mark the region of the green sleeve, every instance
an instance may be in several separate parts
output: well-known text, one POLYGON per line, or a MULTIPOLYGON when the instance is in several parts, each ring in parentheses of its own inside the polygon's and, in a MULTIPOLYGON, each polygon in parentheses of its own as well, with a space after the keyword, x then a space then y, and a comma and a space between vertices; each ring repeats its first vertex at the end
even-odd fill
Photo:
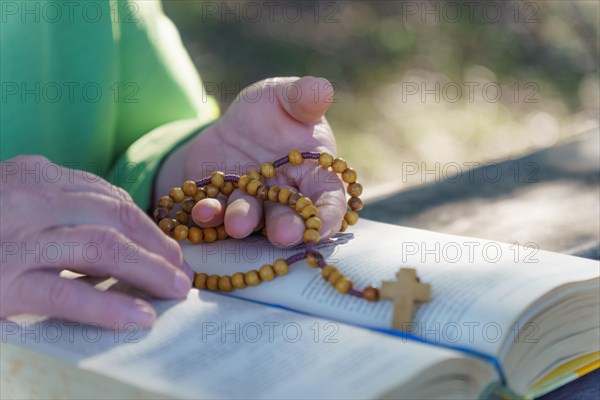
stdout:
POLYGON ((119 117, 117 123, 119 135, 115 143, 116 153, 121 154, 108 177, 113 183, 126 189, 140 207, 147 210, 152 196, 154 179, 164 159, 178 146, 202 130, 205 125, 216 118, 219 110, 212 98, 205 95, 204 88, 173 24, 163 13, 159 2, 137 2, 132 2, 136 7, 121 8, 119 53, 120 57, 120 80, 122 87, 137 90, 130 101, 119 101, 119 117))

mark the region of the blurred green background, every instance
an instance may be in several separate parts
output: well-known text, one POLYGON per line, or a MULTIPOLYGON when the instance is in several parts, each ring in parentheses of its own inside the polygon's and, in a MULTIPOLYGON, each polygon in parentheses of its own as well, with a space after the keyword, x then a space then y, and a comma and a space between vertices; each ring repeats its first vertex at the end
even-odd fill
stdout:
POLYGON ((216 97, 224 110, 242 87, 267 77, 312 75, 326 77, 333 83, 336 91, 333 105, 327 115, 337 137, 339 153, 360 171, 367 187, 388 182, 408 186, 435 179, 434 174, 403 177, 404 162, 416 163, 422 168, 441 171, 449 162, 467 167, 469 163, 498 161, 559 143, 581 134, 599 131, 599 31, 600 9, 598 1, 418 2, 384 1, 301 2, 295 1, 259 2, 237 1, 170 1, 164 2, 165 11, 175 23, 204 81, 211 83, 210 93, 216 97))

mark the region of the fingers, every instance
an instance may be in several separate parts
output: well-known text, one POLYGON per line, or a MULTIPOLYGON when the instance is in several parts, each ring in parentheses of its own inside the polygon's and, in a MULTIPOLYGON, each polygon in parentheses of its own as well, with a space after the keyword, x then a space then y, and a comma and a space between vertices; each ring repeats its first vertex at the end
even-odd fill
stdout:
POLYGON ((179 268, 184 264, 180 246, 174 240, 167 237, 149 217, 133 203, 96 193, 66 193, 57 208, 64 207, 65 204, 70 206, 63 214, 59 214, 59 221, 56 221, 55 226, 68 225, 100 225, 113 228, 122 233, 128 238, 146 249, 165 258, 170 263, 179 268))
POLYGON ((329 238, 339 232, 346 209, 346 199, 344 185, 340 178, 333 172, 317 166, 313 166, 302 176, 298 185, 301 192, 312 200, 319 212, 319 217, 322 222, 321 235, 321 239, 329 238))
MULTIPOLYGON (((312 200, 313 204, 317 207, 322 224, 320 239, 325 239, 334 235, 339 231, 346 208, 344 187, 342 181, 333 173, 313 164, 305 164, 300 167, 299 176, 296 183, 299 189, 289 188, 294 191, 298 191, 312 200)), ((267 234, 270 241, 275 245, 281 247, 289 247, 302 242, 305 226, 303 218, 293 209, 288 206, 277 203, 265 202, 265 211, 267 226, 267 234)))
POLYGON ((163 298, 175 299, 185 297, 191 286, 191 280, 184 272, 168 262, 161 256, 149 251, 145 248, 134 243, 127 237, 115 229, 99 226, 80 225, 75 227, 61 227, 45 231, 38 236, 39 249, 47 249, 40 252, 44 256, 43 265, 51 265, 94 276, 108 275, 124 281, 153 295, 163 298))
POLYGON ((288 206, 279 203, 265 202, 265 211, 267 227, 267 235, 270 242, 278 247, 285 248, 294 246, 302 241, 304 230, 304 222, 301 216, 288 206))
POLYGON ((40 165, 45 172, 47 183, 57 183, 63 191, 70 192, 92 192, 102 194, 123 200, 133 202, 131 196, 123 189, 111 184, 94 173, 83 170, 66 168, 58 165, 43 157, 34 156, 36 157, 29 157, 32 163, 40 165))
POLYGON ((299 122, 308 123, 314 123, 319 121, 323 116, 332 103, 333 97, 333 87, 330 82, 323 78, 319 78, 307 76, 299 79, 293 78, 289 78, 279 83, 276 91, 276 95, 281 105, 288 114, 299 122))
POLYGON ((201 200, 193 207, 191 215, 194 222, 199 226, 203 228, 210 227, 215 227, 220 225, 223 223, 226 206, 226 199, 220 196, 217 198, 208 198, 201 200))
POLYGON ((227 198, 221 197, 209 199, 204 199, 197 203, 192 210, 192 220, 199 226, 203 228, 208 227, 213 227, 224 224, 226 230, 229 235, 235 238, 242 238, 247 236, 256 230, 261 222, 263 214, 262 205, 258 199, 240 190, 236 190, 227 198))
POLYGON ((87 323, 96 323, 105 328, 114 329, 127 329, 130 323, 136 324, 141 328, 151 327, 157 315, 151 305, 140 299, 136 299, 120 293, 99 291, 80 279, 68 279, 62 278, 49 271, 34 270, 22 275, 15 283, 15 289, 29 293, 18 306, 17 313, 32 313, 67 319, 87 323), (34 286, 36 290, 30 290, 34 286))
POLYGON ((229 197, 224 219, 225 227, 228 234, 235 238, 242 238, 247 236, 259 228, 262 223, 263 215, 263 207, 261 201, 255 197, 248 194, 241 190, 235 190, 229 197))

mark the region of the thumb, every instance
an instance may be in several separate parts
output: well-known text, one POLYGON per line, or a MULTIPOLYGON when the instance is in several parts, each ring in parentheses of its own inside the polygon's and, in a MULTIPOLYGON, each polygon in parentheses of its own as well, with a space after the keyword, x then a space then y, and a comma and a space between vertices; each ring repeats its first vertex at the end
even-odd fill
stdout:
POLYGON ((284 110, 293 118, 300 122, 307 123, 314 123, 319 121, 323 116, 332 103, 334 93, 332 84, 326 79, 308 76, 300 78, 292 78, 288 80, 281 80, 276 91, 277 98, 284 110))

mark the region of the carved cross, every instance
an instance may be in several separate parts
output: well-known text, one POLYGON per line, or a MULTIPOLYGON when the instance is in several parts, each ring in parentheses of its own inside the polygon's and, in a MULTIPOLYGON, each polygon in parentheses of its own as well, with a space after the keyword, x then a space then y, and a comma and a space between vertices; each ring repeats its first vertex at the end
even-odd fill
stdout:
POLYGON ((430 293, 431 285, 420 283, 417 277, 415 269, 409 268, 401 268, 396 275, 397 281, 384 281, 380 290, 380 297, 394 301, 394 305, 393 328, 397 330, 403 330, 404 324, 412 322, 413 312, 413 306, 415 302, 423 303, 430 301, 430 293))

